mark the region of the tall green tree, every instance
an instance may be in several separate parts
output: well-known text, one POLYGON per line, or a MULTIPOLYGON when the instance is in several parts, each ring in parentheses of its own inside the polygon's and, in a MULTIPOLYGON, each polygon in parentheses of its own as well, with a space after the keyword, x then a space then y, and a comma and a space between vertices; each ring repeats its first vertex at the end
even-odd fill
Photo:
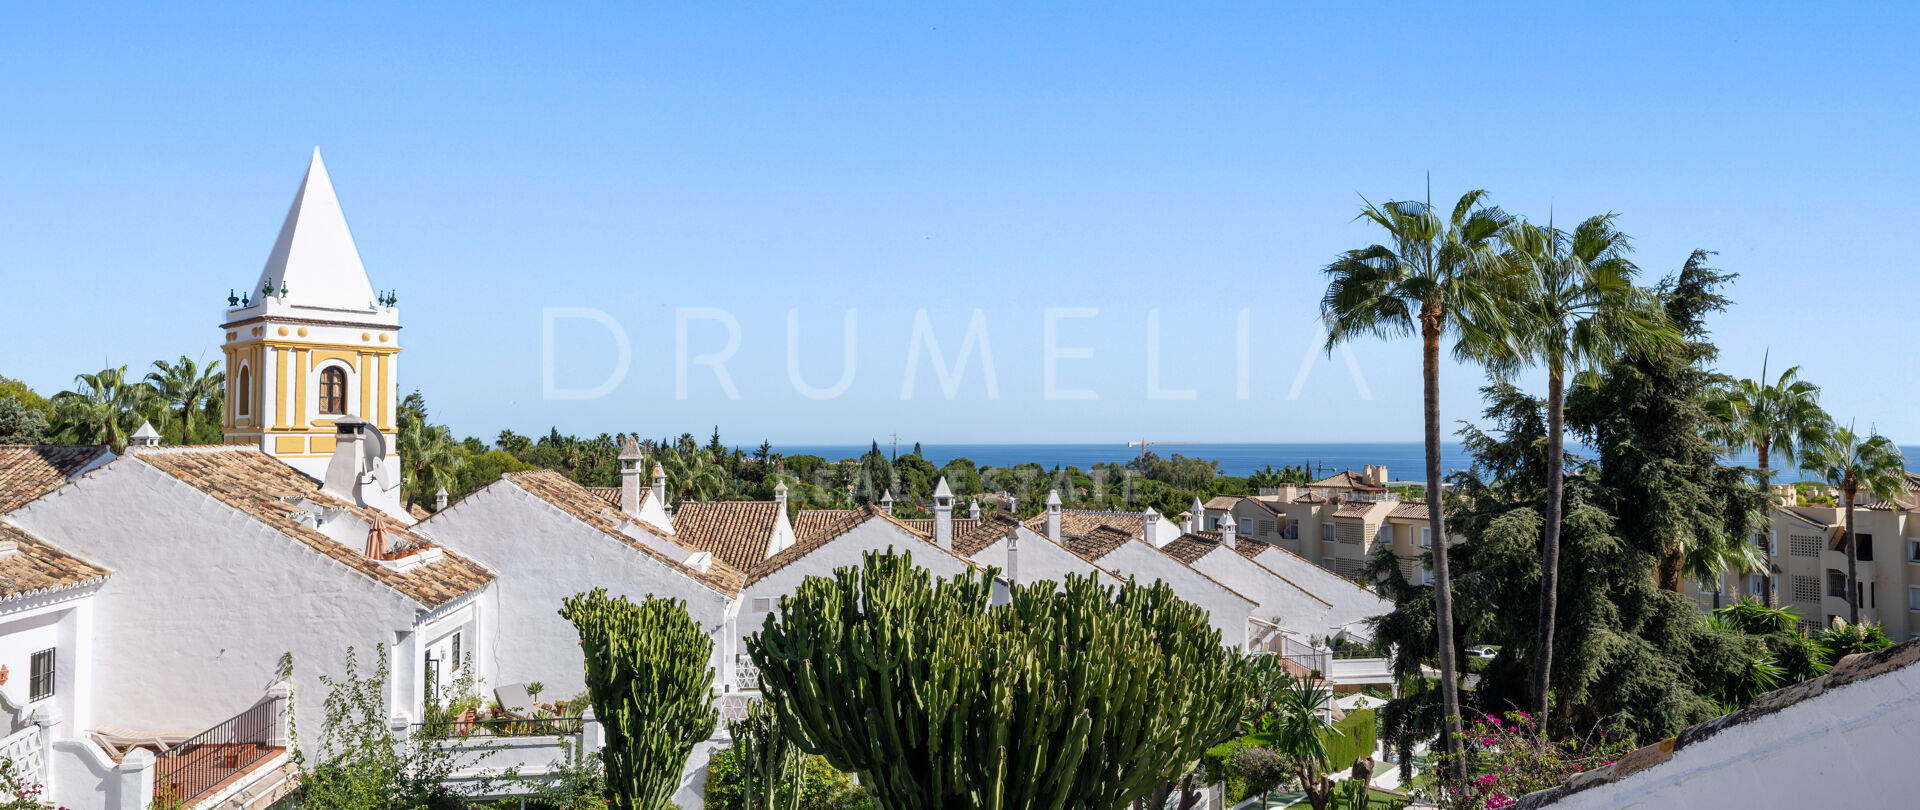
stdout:
POLYGON ((1847 597, 1850 623, 1858 624, 1861 599, 1857 574, 1858 551, 1854 517, 1857 498, 1863 492, 1882 502, 1891 502, 1904 495, 1906 480, 1905 463, 1900 449, 1892 440, 1880 435, 1860 436, 1850 423, 1846 428, 1834 427, 1824 441, 1804 453, 1802 465, 1820 474, 1827 483, 1840 489, 1843 500, 1847 561, 1847 597))
POLYGON ((1399 201, 1367 206, 1358 217, 1381 228, 1387 241, 1347 251, 1324 269, 1330 281, 1320 307, 1328 334, 1327 349, 1365 336, 1396 338, 1418 334, 1421 346, 1426 480, 1430 503, 1429 529, 1432 537, 1438 660, 1449 733, 1443 736, 1450 751, 1456 745, 1460 708, 1447 533, 1441 500, 1442 482, 1439 395, 1440 350, 1444 338, 1454 337, 1456 355, 1473 355, 1462 348, 1485 341, 1498 332, 1498 303, 1510 289, 1497 247, 1499 234, 1512 219, 1500 209, 1483 204, 1488 193, 1479 189, 1463 194, 1445 217, 1427 202, 1399 201))
POLYGON ((225 375, 220 369, 220 361, 216 360, 201 368, 196 361, 183 355, 177 362, 153 361, 153 370, 146 375, 145 382, 150 388, 157 403, 171 409, 177 409, 183 443, 190 444, 197 442, 196 418, 204 412, 209 401, 224 396, 225 375))
POLYGON ((769 703, 778 711, 788 736, 872 790, 878 805, 893 810, 1032 809, 1118 810, 1189 770, 1207 748, 1233 736, 1249 698, 1245 659, 1223 647, 1204 610, 1178 599, 1164 584, 1104 587, 1085 577, 1013 587, 1007 604, 991 605, 994 571, 938 580, 906 556, 872 553, 859 568, 840 568, 832 578, 808 577, 747 643, 769 703))
POLYGON ((61 391, 53 397, 56 439, 64 443, 109 445, 117 451, 124 448, 129 430, 136 426, 130 423, 138 419, 138 411, 151 397, 150 391, 143 385, 126 381, 127 366, 122 366, 76 376, 74 389, 61 391))
POLYGON ((708 665, 714 643, 679 600, 648 597, 638 604, 623 597, 609 598, 604 588, 565 598, 561 614, 579 631, 590 699, 607 738, 601 751, 608 805, 612 810, 664 810, 673 805, 671 800, 690 752, 713 732, 719 717, 712 700, 713 671, 708 665))
POLYGON ((1502 234, 1508 263, 1518 271, 1522 286, 1502 302, 1511 328, 1503 339, 1481 345, 1497 374, 1524 367, 1541 367, 1547 372, 1548 443, 1545 467, 1546 497, 1542 543, 1542 574, 1534 665, 1535 715, 1546 717, 1550 683, 1564 495, 1564 452, 1566 385, 1570 374, 1585 369, 1597 371, 1628 349, 1654 347, 1675 337, 1649 294, 1633 283, 1637 268, 1628 258, 1630 239, 1615 227, 1614 213, 1583 220, 1571 233, 1522 221, 1511 223, 1502 234))

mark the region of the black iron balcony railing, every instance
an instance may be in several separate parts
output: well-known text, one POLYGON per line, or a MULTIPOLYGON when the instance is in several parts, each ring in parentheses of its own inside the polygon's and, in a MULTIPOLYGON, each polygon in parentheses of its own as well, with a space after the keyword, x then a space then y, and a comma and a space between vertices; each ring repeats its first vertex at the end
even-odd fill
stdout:
POLYGON ((274 731, 284 699, 275 697, 264 701, 158 754, 155 769, 156 793, 164 791, 184 806, 279 750, 274 744, 274 731))

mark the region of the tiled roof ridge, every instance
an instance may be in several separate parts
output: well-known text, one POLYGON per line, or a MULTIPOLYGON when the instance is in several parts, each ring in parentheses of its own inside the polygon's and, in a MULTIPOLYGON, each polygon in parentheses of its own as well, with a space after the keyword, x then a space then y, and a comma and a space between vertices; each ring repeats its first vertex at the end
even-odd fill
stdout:
POLYGON ((0 603, 12 602, 39 596, 84 588, 104 582, 113 575, 108 567, 89 560, 41 537, 26 527, 0 517, 0 539, 12 539, 23 546, 18 552, 23 555, 39 553, 23 547, 27 545, 38 546, 51 553, 71 559, 99 573, 56 585, 25 588, 14 593, 0 594, 0 603))
MULTIPOLYGON (((1320 566, 1316 563, 1290 550, 1275 544, 1263 544, 1268 548, 1272 549, 1299 560, 1302 564, 1312 566, 1326 572, 1330 576, 1341 581, 1374 597, 1389 601, 1386 597, 1372 588, 1361 585, 1320 566)), ((1285 577, 1278 572, 1267 568, 1277 576, 1285 577)), ((1300 588, 1304 592, 1312 593, 1304 588, 1300 588)), ((1300 586, 1287 580, 1296 587, 1300 586)))
MULTIPOLYGON (((716 557, 706 572, 699 571, 613 528, 609 528, 570 510, 527 486, 529 481, 556 481, 585 491, 584 487, 554 470, 540 469, 506 473, 501 477, 517 490, 568 517, 628 546, 637 550, 700 584, 729 597, 737 595, 739 588, 747 579, 747 575, 716 557)), ((614 509, 589 492, 582 492, 586 497, 591 498, 605 510, 614 512, 620 520, 632 522, 672 544, 672 533, 614 509)), ((611 521, 615 519, 596 514, 597 519, 611 521)))
POLYGON ((1512 807, 1516 810, 1529 810, 1548 806, 1571 795, 1619 781, 1667 762, 1677 753, 1726 731, 1747 724, 1848 685, 1900 670, 1920 662, 1920 637, 1873 652, 1845 656, 1825 675, 1760 695, 1742 709, 1687 728, 1674 737, 1634 750, 1613 763, 1571 776, 1559 785, 1525 795, 1512 807))
POLYGON ((813 551, 826 545, 881 513, 868 503, 851 510, 811 510, 822 512, 844 512, 848 513, 823 531, 812 533, 805 539, 796 539, 796 543, 771 556, 747 575, 747 584, 751 584, 787 567, 813 551))
MULTIPOLYGON (((139 448, 142 452, 131 453, 104 466, 115 466, 123 461, 136 460, 269 530, 368 578, 417 604, 432 608, 463 596, 498 578, 497 574, 479 563, 442 546, 443 556, 441 560, 404 572, 394 571, 309 526, 293 521, 291 511, 281 513, 289 525, 278 525, 248 506, 245 499, 229 500, 191 480, 181 472, 155 462, 147 456, 214 454, 181 451, 216 449, 277 465, 280 472, 296 475, 315 485, 313 490, 297 493, 299 497, 353 514, 356 519, 367 520, 369 514, 390 517, 380 510, 355 505, 319 490, 317 481, 252 445, 206 445, 208 446, 166 448, 161 452, 152 452, 157 448, 139 448), (433 573, 449 573, 442 567, 470 567, 484 575, 476 584, 443 583, 460 590, 444 600, 423 592, 409 592, 401 584, 417 584, 424 569, 433 569, 433 573)), ((387 530, 405 540, 419 540, 414 545, 429 546, 436 545, 430 537, 415 533, 397 521, 387 524, 387 530)), ((283 510, 297 510, 284 496, 272 496, 272 502, 283 510)))

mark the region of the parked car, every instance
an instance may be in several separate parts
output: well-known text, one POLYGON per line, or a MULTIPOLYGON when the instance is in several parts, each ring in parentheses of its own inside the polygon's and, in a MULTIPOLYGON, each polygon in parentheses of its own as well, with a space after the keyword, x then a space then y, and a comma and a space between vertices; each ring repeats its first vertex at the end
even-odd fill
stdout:
POLYGON ((1492 659, 1497 656, 1497 649, 1489 646, 1474 646, 1467 648, 1466 653, 1468 657, 1492 659))

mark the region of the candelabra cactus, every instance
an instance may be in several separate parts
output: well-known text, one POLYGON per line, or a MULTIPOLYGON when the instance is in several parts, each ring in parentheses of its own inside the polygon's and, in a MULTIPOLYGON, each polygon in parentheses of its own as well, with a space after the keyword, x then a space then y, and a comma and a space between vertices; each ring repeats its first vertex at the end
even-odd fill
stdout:
POLYGON ((802 795, 806 756, 784 733, 773 710, 762 701, 749 704, 746 718, 728 723, 741 777, 744 810, 798 810, 802 795))
POLYGON ((1085 577, 1013 587, 1009 603, 990 607, 994 571, 938 580, 903 556, 869 554, 861 566, 806 580, 746 645, 761 673, 765 694, 790 739, 842 771, 855 772, 887 810, 1117 810, 1187 770, 1208 747, 1234 735, 1246 701, 1245 659, 1222 646, 1204 611, 1175 597, 1164 584, 1105 587, 1085 577))
POLYGON ((668 807, 690 752, 714 730, 718 717, 712 701, 713 671, 708 667, 713 642, 689 615, 681 601, 649 597, 637 604, 623 597, 609 598, 603 588, 566 598, 560 613, 578 629, 585 658, 585 678, 596 717, 606 733, 606 745, 600 750, 609 806, 615 810, 659 810, 668 807))

